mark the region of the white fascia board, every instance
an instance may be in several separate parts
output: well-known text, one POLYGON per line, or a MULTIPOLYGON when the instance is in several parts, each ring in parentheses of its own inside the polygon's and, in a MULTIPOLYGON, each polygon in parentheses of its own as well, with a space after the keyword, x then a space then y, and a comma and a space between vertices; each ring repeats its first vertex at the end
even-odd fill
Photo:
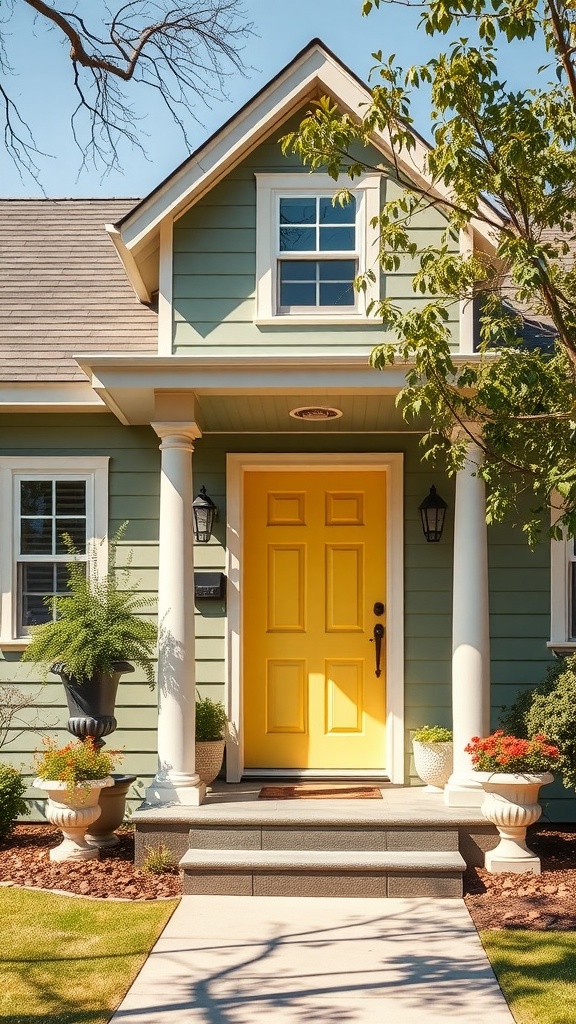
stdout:
POLYGON ((164 186, 156 192, 122 225, 121 232, 125 245, 131 249, 140 245, 150 233, 156 231, 161 220, 166 216, 177 217, 244 158, 254 147, 294 110, 317 92, 318 70, 327 58, 323 51, 315 48, 281 76, 211 140, 183 167, 167 180, 164 186))
POLYGON ((127 247, 122 238, 120 231, 113 224, 106 224, 105 228, 115 247, 119 257, 123 265, 129 281, 137 297, 141 303, 151 303, 151 295, 145 284, 133 254, 127 247))
POLYGON ((107 412, 105 404, 88 382, 52 383, 9 382, 0 384, 0 411, 7 413, 60 412, 68 413, 83 412, 107 412))
MULTIPOLYGON (((193 159, 166 181, 165 185, 152 195, 122 226, 121 233, 127 249, 138 249, 166 217, 177 218, 228 173, 267 136, 306 100, 321 94, 327 94, 356 117, 362 118, 363 109, 370 99, 370 91, 317 45, 280 76, 243 111, 207 143, 193 159)), ((425 171, 425 157, 429 146, 415 135, 415 147, 411 152, 400 154, 396 159, 399 169, 408 179, 429 190, 430 195, 449 201, 450 195, 432 187, 425 171)), ((374 132, 372 140, 389 164, 392 159, 392 149, 387 133, 374 132)), ((494 247, 493 228, 479 220, 473 220, 474 228, 486 238, 490 246, 494 247)), ((480 204, 480 212, 495 221, 501 219, 490 207, 480 204)))

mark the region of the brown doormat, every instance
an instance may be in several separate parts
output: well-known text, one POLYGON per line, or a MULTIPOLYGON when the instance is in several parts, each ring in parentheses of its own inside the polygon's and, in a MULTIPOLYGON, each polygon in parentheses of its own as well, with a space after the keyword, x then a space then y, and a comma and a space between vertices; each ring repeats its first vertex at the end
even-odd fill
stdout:
POLYGON ((284 786, 266 786, 261 789, 258 798, 266 800, 283 799, 382 799, 382 794, 380 789, 374 786, 354 786, 336 785, 332 786, 312 785, 288 785, 284 786))

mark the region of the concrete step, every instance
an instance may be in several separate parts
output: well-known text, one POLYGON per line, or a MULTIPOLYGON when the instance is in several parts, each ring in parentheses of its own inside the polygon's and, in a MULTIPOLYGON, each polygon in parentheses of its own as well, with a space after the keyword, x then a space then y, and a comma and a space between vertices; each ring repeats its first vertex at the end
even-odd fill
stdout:
POLYGON ((272 821, 216 824, 211 822, 190 827, 188 844, 190 848, 204 850, 280 850, 307 851, 322 850, 359 852, 412 851, 459 851, 459 836, 457 827, 402 828, 383 824, 378 827, 350 822, 343 825, 341 821, 328 823, 316 820, 307 821, 302 819, 297 823, 287 825, 272 821))
POLYGON ((184 894, 225 895, 399 897, 413 896, 460 897, 463 891, 462 875, 466 865, 458 851, 394 851, 304 850, 220 849, 202 850, 190 848, 181 859, 184 894))

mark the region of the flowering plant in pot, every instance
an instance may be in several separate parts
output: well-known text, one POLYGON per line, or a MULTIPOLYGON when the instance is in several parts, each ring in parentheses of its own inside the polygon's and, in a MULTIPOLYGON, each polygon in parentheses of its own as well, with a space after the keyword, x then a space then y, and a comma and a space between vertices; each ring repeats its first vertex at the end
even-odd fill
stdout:
POLYGON ((540 787, 554 781, 550 769, 554 767, 560 755, 559 749, 540 733, 527 739, 505 734, 503 730, 497 730, 488 737, 473 737, 464 750, 471 755, 473 769, 486 792, 482 808, 483 815, 495 824, 501 837, 498 846, 485 854, 485 867, 491 872, 506 871, 540 873, 540 861, 526 845, 526 828, 537 821, 542 812, 537 799, 540 787))
POLYGON ((104 752, 91 736, 83 741, 70 743, 60 748, 55 741, 45 738, 43 751, 35 753, 34 763, 37 774, 33 784, 36 788, 46 791, 48 798, 46 813, 50 822, 62 830, 65 839, 60 845, 50 851, 50 859, 55 861, 91 859, 98 856, 98 848, 87 843, 85 839, 85 831, 101 815, 98 801, 101 790, 114 784, 111 774, 120 755, 116 752, 104 752))
POLYGON ((196 772, 200 777, 201 781, 208 785, 217 777, 222 765, 225 743, 225 731, 227 723, 226 711, 222 702, 206 697, 196 699, 195 741, 196 759, 196 772))
POLYGON ((425 791, 430 792, 441 792, 452 773, 453 761, 453 751, 452 732, 443 726, 425 726, 417 728, 413 735, 413 748, 415 769, 419 777, 425 784, 425 791))

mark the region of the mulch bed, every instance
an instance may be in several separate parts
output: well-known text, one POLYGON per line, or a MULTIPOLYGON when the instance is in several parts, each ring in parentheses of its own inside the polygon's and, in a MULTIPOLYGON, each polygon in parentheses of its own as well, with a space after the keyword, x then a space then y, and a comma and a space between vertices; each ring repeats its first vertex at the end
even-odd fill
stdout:
POLYGON ((576 826, 564 826, 560 829, 542 825, 529 832, 528 846, 541 857, 542 871, 541 875, 504 873, 492 875, 483 869, 468 868, 465 874, 465 901, 477 929, 576 930, 576 826))
MULTIPOLYGON (((529 841, 531 847, 542 859, 542 875, 490 874, 483 869, 469 868, 465 875, 466 905, 478 929, 576 930, 576 826, 564 826, 560 829, 543 825, 532 831, 529 841)), ((59 864, 49 861, 49 850, 61 840, 61 833, 49 824, 17 825, 12 835, 0 841, 0 883, 63 891, 80 895, 111 899, 148 900, 181 895, 181 881, 177 868, 160 875, 147 874, 133 865, 134 839, 130 829, 119 830, 120 846, 101 852, 99 860, 59 864)))
POLYGON ((134 867, 134 839, 132 831, 123 829, 119 831, 120 844, 112 849, 100 851, 100 859, 76 862, 54 863, 49 860, 49 851, 61 841, 62 833, 51 825, 26 825, 17 825, 10 836, 0 841, 0 885, 8 883, 23 886, 63 891, 80 895, 111 899, 148 900, 181 895, 181 881, 177 868, 160 875, 148 874, 134 867))

